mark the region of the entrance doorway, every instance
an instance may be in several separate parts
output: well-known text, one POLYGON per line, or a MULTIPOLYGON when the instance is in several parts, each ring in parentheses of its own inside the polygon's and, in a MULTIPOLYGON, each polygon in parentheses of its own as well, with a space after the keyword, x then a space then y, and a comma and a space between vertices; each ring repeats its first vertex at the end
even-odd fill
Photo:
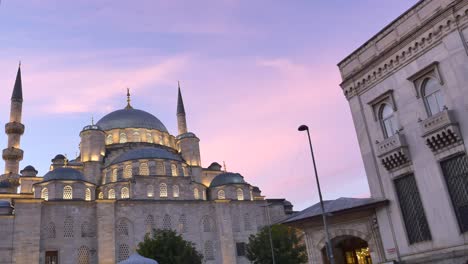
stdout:
POLYGON ((45 254, 45 264, 58 264, 58 251, 46 251, 45 254))
MULTIPOLYGON (((333 250, 336 264, 372 264, 368 244, 366 241, 360 238, 351 236, 340 236, 333 239, 332 238, 333 250)), ((327 256, 325 247, 322 249, 323 263, 329 264, 327 256)))

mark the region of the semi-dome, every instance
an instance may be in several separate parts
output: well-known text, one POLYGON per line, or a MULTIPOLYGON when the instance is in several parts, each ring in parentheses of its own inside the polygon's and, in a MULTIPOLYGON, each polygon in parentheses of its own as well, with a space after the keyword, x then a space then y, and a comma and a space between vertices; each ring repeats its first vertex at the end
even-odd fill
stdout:
POLYGON ((85 180, 84 175, 79 171, 75 169, 66 167, 59 167, 49 172, 44 175, 44 181, 55 180, 85 180))
POLYGON ((158 130, 162 132, 168 132, 166 128, 162 122, 158 118, 151 114, 147 112, 141 110, 130 108, 127 108, 115 111, 108 114, 99 120, 95 125, 104 130, 118 129, 125 128, 139 128, 154 129, 158 130))
POLYGON ((246 182, 244 180, 243 176, 238 173, 225 172, 216 176, 212 181, 210 185, 210 187, 215 187, 230 184, 246 184, 246 182))
POLYGON ((120 163, 125 161, 143 159, 166 159, 170 160, 183 161, 181 157, 177 154, 165 148, 151 147, 142 147, 144 148, 139 148, 127 151, 117 157, 112 161, 110 165, 120 163))
POLYGON ((158 264, 158 262, 152 259, 147 258, 143 257, 137 253, 133 253, 127 260, 125 260, 117 263, 120 264, 158 264))

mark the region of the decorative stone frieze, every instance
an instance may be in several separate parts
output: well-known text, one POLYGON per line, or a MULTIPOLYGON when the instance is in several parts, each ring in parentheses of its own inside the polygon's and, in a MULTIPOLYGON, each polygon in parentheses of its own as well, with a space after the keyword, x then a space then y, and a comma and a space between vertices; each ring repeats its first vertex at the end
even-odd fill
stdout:
POLYGON ((25 126, 23 124, 16 122, 10 122, 5 125, 5 133, 8 134, 17 134, 21 135, 23 134, 25 130, 25 126))
POLYGON ((23 156, 23 150, 16 148, 8 148, 3 150, 2 156, 4 160, 22 160, 23 156))
POLYGON ((388 138, 381 142, 377 142, 377 155, 381 162, 384 167, 389 171, 394 170, 406 165, 410 162, 410 156, 407 144, 405 138, 403 134, 398 133, 388 138))
POLYGON ((460 131, 457 123, 453 116, 453 112, 447 109, 443 111, 420 122, 422 132, 422 136, 430 149, 436 154, 449 148, 457 146, 463 143, 460 131))

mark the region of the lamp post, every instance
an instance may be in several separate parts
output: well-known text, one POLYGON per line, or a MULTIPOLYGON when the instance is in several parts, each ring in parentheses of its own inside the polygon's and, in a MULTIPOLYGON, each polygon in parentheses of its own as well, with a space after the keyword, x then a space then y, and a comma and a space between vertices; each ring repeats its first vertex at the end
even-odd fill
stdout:
POLYGON ((276 264, 274 252, 274 248, 273 243, 271 231, 271 219, 269 211, 269 206, 272 204, 267 203, 267 204, 263 206, 261 206, 266 208, 266 212, 268 219, 268 227, 269 239, 271 251, 272 260, 272 264, 276 264))
POLYGON ((306 125, 302 125, 297 129, 300 131, 305 131, 307 132, 310 148, 315 175, 318 192, 320 200, 320 204, 321 208, 325 234, 326 242, 326 250, 330 264, 335 264, 335 262, 331 243, 329 235, 328 227, 327 222, 324 205, 319 181, 316 165, 313 151, 311 139, 309 131, 309 129, 306 125))

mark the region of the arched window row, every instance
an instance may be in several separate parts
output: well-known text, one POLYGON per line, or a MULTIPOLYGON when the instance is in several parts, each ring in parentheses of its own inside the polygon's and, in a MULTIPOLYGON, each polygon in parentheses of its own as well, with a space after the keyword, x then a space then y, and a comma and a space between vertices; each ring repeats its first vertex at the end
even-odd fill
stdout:
POLYGON ((163 133, 145 131, 145 130, 134 129, 132 130, 121 131, 118 133, 114 133, 112 132, 106 135, 105 140, 105 144, 108 145, 119 143, 122 144, 129 142, 144 142, 153 144, 157 144, 167 146, 174 148, 176 146, 175 142, 175 138, 167 134, 161 134, 163 133))
MULTIPOLYGON (((118 166, 113 166, 107 170, 103 177, 109 180, 106 182, 117 182, 120 178, 127 179, 132 177, 136 174, 142 176, 157 175, 174 176, 190 176, 190 170, 186 164, 175 163, 167 161, 161 160, 146 160, 140 162, 128 163, 118 166)), ((107 181, 103 179, 103 184, 107 181)))

